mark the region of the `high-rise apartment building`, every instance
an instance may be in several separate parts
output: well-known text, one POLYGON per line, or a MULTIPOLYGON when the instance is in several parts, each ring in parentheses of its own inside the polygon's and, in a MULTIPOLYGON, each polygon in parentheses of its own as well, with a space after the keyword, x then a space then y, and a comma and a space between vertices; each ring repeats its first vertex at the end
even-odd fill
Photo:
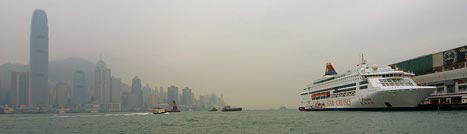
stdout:
POLYGON ((173 101, 179 102, 178 95, 179 97, 178 92, 178 87, 171 85, 173 86, 168 87, 167 90, 167 102, 168 104, 172 104, 172 100, 173 101))
POLYGON ((130 108, 136 109, 144 107, 143 106, 143 95, 142 91, 141 78, 140 80, 137 76, 133 78, 132 83, 132 87, 130 95, 130 108))
POLYGON ((167 102, 166 99, 167 96, 165 92, 164 91, 162 86, 160 86, 159 91, 160 89, 159 94, 159 103, 161 104, 167 102))
POLYGON ((82 71, 75 71, 73 75, 73 80, 72 97, 72 103, 75 104, 85 104, 86 102, 86 96, 85 94, 86 90, 86 86, 85 73, 82 71))
POLYGON ((193 97, 192 90, 190 88, 186 87, 182 89, 182 100, 181 104, 184 105, 190 106, 193 105, 193 97))
POLYGON ((112 93, 110 94, 112 94, 111 101, 113 103, 121 103, 122 91, 123 85, 120 78, 112 78, 112 85, 111 89, 112 93))
POLYGON ((93 96, 94 100, 95 101, 99 103, 107 103, 111 102, 112 95, 111 92, 111 79, 112 81, 111 75, 111 71, 102 60, 99 60, 96 66, 95 75, 94 92, 93 96))
POLYGON ((56 92, 55 94, 56 96, 55 97, 56 101, 55 104, 60 105, 67 105, 71 103, 70 94, 71 88, 69 82, 59 82, 56 84, 55 91, 56 92))
POLYGON ((11 76, 12 76, 11 80, 11 84, 12 90, 10 90, 9 98, 11 99, 10 102, 10 106, 13 107, 29 106, 31 103, 31 94, 30 79, 29 72, 13 72, 11 76))

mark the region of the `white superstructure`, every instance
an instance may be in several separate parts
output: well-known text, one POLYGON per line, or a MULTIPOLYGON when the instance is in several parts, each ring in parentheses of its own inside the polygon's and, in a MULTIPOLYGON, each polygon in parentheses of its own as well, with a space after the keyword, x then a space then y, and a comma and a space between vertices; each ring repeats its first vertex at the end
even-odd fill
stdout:
POLYGON ((313 83, 308 85, 301 93, 302 101, 302 105, 307 109, 343 110, 361 110, 398 109, 409 109, 414 108, 436 89, 435 87, 423 86, 418 86, 417 84, 412 78, 414 74, 393 69, 389 66, 380 68, 376 65, 370 67, 363 61, 356 69, 350 70, 346 73, 341 75, 336 74, 331 64, 328 63, 326 71, 326 75, 322 78, 314 81, 313 83))

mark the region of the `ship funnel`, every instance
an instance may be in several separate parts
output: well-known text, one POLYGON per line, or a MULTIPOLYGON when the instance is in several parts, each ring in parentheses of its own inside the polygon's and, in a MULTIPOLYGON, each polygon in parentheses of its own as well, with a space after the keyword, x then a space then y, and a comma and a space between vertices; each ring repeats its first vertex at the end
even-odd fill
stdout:
POLYGON ((325 76, 330 75, 337 75, 337 73, 331 63, 326 63, 326 69, 325 76))

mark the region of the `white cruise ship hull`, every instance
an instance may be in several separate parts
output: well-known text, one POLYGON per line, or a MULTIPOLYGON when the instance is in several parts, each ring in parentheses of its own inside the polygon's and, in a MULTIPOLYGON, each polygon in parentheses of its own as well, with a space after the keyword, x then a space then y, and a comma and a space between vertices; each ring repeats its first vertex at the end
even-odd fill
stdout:
POLYGON ((428 95, 432 93, 436 89, 433 87, 429 87, 418 86, 414 87, 409 87, 393 88, 373 90, 366 90, 358 91, 355 96, 333 98, 311 101, 311 104, 325 104, 320 107, 324 110, 411 110, 416 108, 428 95))

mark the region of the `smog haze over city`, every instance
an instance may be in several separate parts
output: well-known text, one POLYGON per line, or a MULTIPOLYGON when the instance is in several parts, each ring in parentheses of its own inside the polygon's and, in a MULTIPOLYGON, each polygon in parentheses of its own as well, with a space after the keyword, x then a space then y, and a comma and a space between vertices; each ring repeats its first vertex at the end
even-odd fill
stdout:
MULTIPOLYGON (((47 15, 48 27, 48 51, 50 62, 68 59, 81 59, 96 64, 101 58, 112 71, 112 76, 120 79, 130 86, 135 75, 139 77, 143 86, 147 83, 153 88, 162 86, 166 88, 171 85, 191 88, 196 96, 206 94, 222 94, 226 104, 252 109, 275 109, 282 105, 296 109, 300 103, 300 91, 314 80, 323 76, 327 62, 332 62, 338 73, 343 73, 360 63, 360 55, 364 54, 369 64, 388 65, 412 58, 446 50, 465 45, 467 41, 467 1, 461 0, 444 1, 432 0, 352 1, 306 0, 204 0, 200 1, 184 0, 143 0, 139 1, 121 0, 1 0, 0 5, 0 65, 10 63, 29 64, 31 17, 35 9, 43 9, 47 15)), ((49 69, 49 74, 57 70, 49 69)))

